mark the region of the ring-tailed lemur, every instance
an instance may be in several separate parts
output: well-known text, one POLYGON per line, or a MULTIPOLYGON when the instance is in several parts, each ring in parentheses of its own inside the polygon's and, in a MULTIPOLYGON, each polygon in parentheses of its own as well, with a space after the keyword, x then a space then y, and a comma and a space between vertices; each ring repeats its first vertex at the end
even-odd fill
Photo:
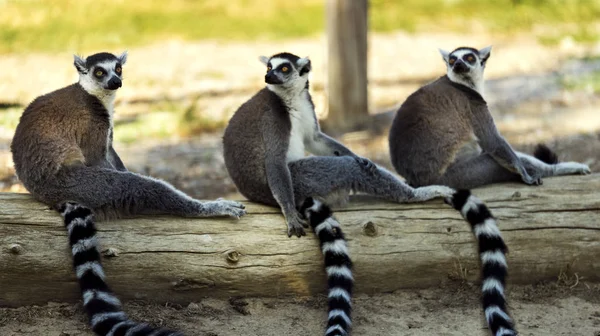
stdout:
MULTIPOLYGON (((128 171, 112 146, 113 118, 113 104, 116 90, 122 85, 122 68, 127 58, 126 52, 118 56, 108 53, 98 53, 83 59, 75 55, 74 64, 79 74, 79 82, 37 98, 26 108, 17 127, 11 146, 16 173, 28 191, 37 199, 55 208, 67 201, 76 202, 92 209, 97 219, 102 219, 147 214, 169 214, 192 217, 227 216, 239 217, 245 214, 244 206, 237 202, 221 200, 201 202, 192 198, 165 182, 128 171)), ((74 254, 78 277, 82 286, 96 286, 102 290, 104 285, 93 278, 85 278, 94 274, 101 279, 103 272, 91 259, 83 265, 80 258, 95 258, 95 238, 90 236, 90 241, 70 233, 70 241, 74 249, 86 248, 91 254, 74 254)), ((84 302, 89 313, 99 314, 110 307, 102 305, 102 299, 116 307, 118 303, 110 293, 102 292, 89 305, 90 295, 84 293, 84 302)), ((93 222, 86 232, 92 232, 93 222)), ((73 222, 67 215, 68 223, 73 222)), ((83 219, 72 219, 79 222, 83 219)), ((87 226, 78 229, 83 231, 87 226)))
POLYGON ((100 254, 92 210, 75 202, 65 202, 58 205, 58 210, 63 217, 65 226, 67 230, 73 258, 73 267, 77 276, 83 300, 83 305, 87 313, 92 330, 98 335, 105 336, 131 335, 144 336, 184 336, 181 333, 163 328, 156 328, 144 323, 135 322, 129 319, 123 310, 120 300, 114 294, 106 282, 100 254))
POLYGON ((79 74, 79 82, 37 98, 27 106, 17 126, 11 147, 16 172, 26 189, 37 199, 51 206, 68 200, 78 202, 92 208, 98 220, 109 218, 145 214, 168 214, 192 217, 225 216, 239 217, 245 214, 243 205, 237 202, 222 200, 203 202, 193 199, 166 182, 127 171, 112 145, 113 131, 113 107, 116 91, 122 84, 123 66, 128 58, 126 52, 118 56, 108 53, 98 53, 83 59, 75 55, 74 64, 79 74))
POLYGON ((343 145, 320 131, 310 94, 308 76, 311 69, 311 60, 288 53, 280 53, 269 57, 261 56, 261 61, 267 66, 266 87, 240 106, 229 122, 223 137, 224 156, 227 171, 240 192, 249 200, 280 207, 288 224, 288 235, 303 236, 305 224, 299 216, 296 205, 308 197, 318 197, 332 203, 335 196, 344 201, 351 190, 377 195, 396 202, 418 202, 451 195, 453 190, 444 186, 432 186, 414 189, 406 184, 392 173, 366 159, 359 157, 343 145), (305 149, 316 156, 305 157, 305 149))
POLYGON ((352 323, 351 314, 352 306, 351 299, 354 281, 352 273, 352 262, 349 255, 345 238, 340 225, 332 215, 331 209, 328 206, 317 200, 309 196, 302 204, 300 208, 300 213, 304 215, 308 220, 315 234, 319 239, 328 280, 329 293, 328 294, 328 322, 326 326, 325 336, 343 336, 348 335, 352 323))
POLYGON ((421 88, 409 96, 399 109, 392 124, 389 135, 389 145, 391 160, 397 172, 405 178, 410 185, 417 186, 440 184, 456 188, 470 189, 483 185, 500 182, 521 181, 530 185, 542 184, 542 177, 573 174, 587 174, 591 172, 587 165, 575 162, 549 164, 529 155, 514 151, 510 145, 498 131, 483 95, 484 82, 483 77, 485 66, 491 54, 491 46, 478 50, 467 47, 460 47, 451 52, 439 50, 447 66, 447 74, 421 88))

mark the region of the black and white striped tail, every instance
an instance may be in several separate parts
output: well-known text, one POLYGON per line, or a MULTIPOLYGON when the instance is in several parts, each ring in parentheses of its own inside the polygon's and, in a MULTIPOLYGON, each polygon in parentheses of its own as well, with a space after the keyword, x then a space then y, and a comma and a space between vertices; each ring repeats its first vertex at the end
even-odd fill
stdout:
POLYGON ((352 263, 349 255, 345 238, 339 223, 332 216, 331 209, 326 205, 312 198, 307 198, 302 205, 300 209, 301 213, 307 218, 316 235, 319 237, 321 249, 324 256, 325 267, 328 278, 328 285, 329 289, 328 298, 328 321, 325 333, 326 336, 344 336, 349 335, 349 331, 352 322, 351 317, 351 298, 354 280, 352 273, 352 263))
POLYGON ((506 302, 504 291, 505 285, 505 279, 508 274, 506 258, 505 256, 508 250, 502 238, 495 219, 485 204, 474 196, 467 190, 459 190, 448 201, 455 209, 460 211, 462 215, 469 223, 478 242, 482 271, 482 302, 486 320, 493 336, 512 336, 517 335, 512 320, 507 311, 506 302))
POLYGON ((91 328, 97 335, 108 336, 122 336, 126 335, 147 336, 183 336, 180 332, 160 328, 156 328, 144 323, 139 323, 129 320, 124 312, 120 301, 105 282, 105 275, 102 267, 93 215, 92 211, 88 208, 73 202, 67 202, 59 205, 58 210, 64 218, 64 222, 68 232, 69 241, 73 257, 73 266, 75 270, 83 297, 83 305, 88 315, 91 328))

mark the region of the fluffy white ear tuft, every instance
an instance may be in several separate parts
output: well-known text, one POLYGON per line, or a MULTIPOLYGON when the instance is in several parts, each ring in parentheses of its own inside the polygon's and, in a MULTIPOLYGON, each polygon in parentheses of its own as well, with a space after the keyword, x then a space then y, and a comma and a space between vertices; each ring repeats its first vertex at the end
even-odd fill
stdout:
POLYGON ((259 59, 265 66, 268 65, 269 59, 269 57, 265 56, 259 56, 259 59))
POLYGON ((77 55, 73 54, 74 60, 74 65, 78 72, 83 74, 87 73, 86 60, 81 57, 77 55))
POLYGON ((438 49, 443 58, 446 63, 449 61, 449 54, 451 54, 447 51, 443 49, 439 48, 438 49))
POLYGON ((312 69, 311 62, 308 56, 307 57, 301 58, 300 58, 296 61, 296 65, 299 71, 300 76, 301 76, 311 71, 312 69))
POLYGON ((482 60, 484 62, 490 57, 491 53, 492 46, 490 44, 490 46, 483 48, 479 50, 479 55, 482 60))
POLYGON ((128 55, 128 51, 125 51, 118 56, 119 62, 120 60, 121 65, 124 65, 126 63, 128 55))

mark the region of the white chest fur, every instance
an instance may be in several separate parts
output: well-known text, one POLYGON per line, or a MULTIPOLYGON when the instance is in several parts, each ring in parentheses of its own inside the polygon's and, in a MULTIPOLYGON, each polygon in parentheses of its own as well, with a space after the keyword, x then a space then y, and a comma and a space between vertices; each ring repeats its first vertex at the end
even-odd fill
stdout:
POLYGON ((316 129, 316 122, 313 107, 309 100, 308 94, 305 90, 304 92, 288 103, 287 101, 291 123, 291 130, 288 149, 286 158, 288 163, 305 157, 305 142, 313 136, 316 129))

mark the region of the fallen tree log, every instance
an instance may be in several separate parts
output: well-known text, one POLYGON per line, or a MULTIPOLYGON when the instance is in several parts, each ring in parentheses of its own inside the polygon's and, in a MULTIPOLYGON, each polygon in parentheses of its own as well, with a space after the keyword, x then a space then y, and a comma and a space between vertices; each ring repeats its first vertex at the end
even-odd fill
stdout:
MULTIPOLYGON (((247 203, 248 215, 238 221, 231 219, 187 219, 168 217, 150 217, 99 223, 99 237, 105 256, 104 263, 109 282, 122 299, 140 298, 185 304, 203 297, 309 295, 325 292, 323 265, 317 241, 311 232, 301 239, 287 237, 283 217, 277 209, 247 203)), ((355 266, 356 291, 366 293, 393 291, 398 289, 437 286, 458 279, 477 281, 479 273, 475 243, 468 225, 457 212, 439 200, 418 204, 395 204, 356 195, 349 205, 335 212, 345 229, 355 266)), ((588 281, 600 281, 600 174, 545 179, 543 186, 535 187, 518 184, 505 184, 477 189, 472 192, 486 202, 496 217, 510 250, 509 259, 510 283, 533 283, 557 278, 562 272, 568 272, 588 281)), ((67 244, 66 233, 58 214, 24 194, 0 193, 0 306, 17 306, 55 301, 75 301, 80 299, 67 244)))

